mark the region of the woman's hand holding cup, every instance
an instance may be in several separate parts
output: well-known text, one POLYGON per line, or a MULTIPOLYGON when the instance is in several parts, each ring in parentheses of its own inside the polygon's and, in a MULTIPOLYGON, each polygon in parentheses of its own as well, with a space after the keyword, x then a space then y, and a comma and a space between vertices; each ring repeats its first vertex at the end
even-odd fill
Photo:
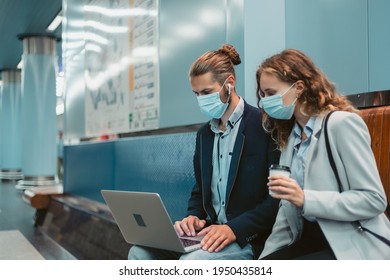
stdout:
POLYGON ((291 172, 289 167, 281 165, 274 164, 270 166, 269 173, 269 184, 268 182, 269 190, 269 194, 274 198, 287 200, 289 201, 301 209, 303 207, 304 199, 304 193, 303 191, 296 181, 290 178, 291 172))

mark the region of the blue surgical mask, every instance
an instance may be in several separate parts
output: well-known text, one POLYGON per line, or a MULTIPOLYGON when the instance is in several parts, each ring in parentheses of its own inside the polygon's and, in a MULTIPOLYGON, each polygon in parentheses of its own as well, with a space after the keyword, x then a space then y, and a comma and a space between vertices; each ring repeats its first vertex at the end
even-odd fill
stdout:
POLYGON ((286 120, 291 119, 292 116, 294 112, 296 99, 289 105, 288 106, 284 106, 282 97, 296 84, 294 83, 283 93, 277 93, 271 96, 261 98, 260 102, 262 107, 269 116, 275 119, 279 119, 286 120))
POLYGON ((200 108, 200 111, 206 115, 211 118, 219 119, 222 117, 226 110, 229 104, 230 94, 230 85, 228 88, 228 95, 229 95, 227 103, 223 103, 220 98, 220 92, 227 80, 227 78, 218 92, 200 96, 197 96, 198 103, 200 108))

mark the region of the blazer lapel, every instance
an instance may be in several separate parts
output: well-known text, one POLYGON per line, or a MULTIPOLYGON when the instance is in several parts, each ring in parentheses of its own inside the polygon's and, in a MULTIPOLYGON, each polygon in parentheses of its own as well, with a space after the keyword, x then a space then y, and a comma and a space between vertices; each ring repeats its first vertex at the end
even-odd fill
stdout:
POLYGON ((249 111, 248 110, 248 105, 244 100, 244 110, 243 114, 237 134, 233 150, 233 152, 229 169, 226 193, 226 205, 228 205, 229 201, 230 194, 233 187, 238 170, 241 156, 244 145, 245 136, 244 134, 244 130, 246 122, 246 116, 245 112, 249 111))
POLYGON ((244 144, 245 136, 243 133, 244 123, 244 119, 240 124, 239 131, 238 131, 235 143, 231 160, 229 174, 228 178, 227 185, 226 195, 227 203, 229 202, 229 196, 233 186, 237 174, 242 151, 244 144))

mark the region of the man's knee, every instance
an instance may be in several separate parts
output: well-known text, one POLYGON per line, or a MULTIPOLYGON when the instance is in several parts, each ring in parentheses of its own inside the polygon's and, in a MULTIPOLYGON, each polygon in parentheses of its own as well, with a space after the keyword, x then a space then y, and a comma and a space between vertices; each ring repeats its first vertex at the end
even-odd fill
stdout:
POLYGON ((232 243, 219 252, 213 252, 211 253, 207 251, 200 249, 189 253, 183 254, 180 258, 180 260, 235 260, 242 259, 244 260, 253 259, 253 254, 252 249, 250 244, 243 248, 242 248, 236 243, 232 243))
POLYGON ((176 252, 165 250, 154 248, 139 246, 134 245, 130 248, 128 256, 129 261, 130 260, 178 260, 181 254, 176 252))
POLYGON ((146 253, 144 249, 137 246, 132 246, 129 251, 128 255, 128 259, 131 260, 141 260, 145 259, 146 255, 146 253))

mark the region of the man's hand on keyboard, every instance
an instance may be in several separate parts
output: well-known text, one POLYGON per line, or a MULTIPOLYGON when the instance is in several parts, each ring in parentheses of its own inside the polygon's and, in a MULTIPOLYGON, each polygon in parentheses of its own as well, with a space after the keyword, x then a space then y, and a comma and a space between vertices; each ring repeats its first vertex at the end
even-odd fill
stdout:
POLYGON ((185 235, 190 236, 197 236, 196 232, 200 230, 205 226, 206 222, 206 220, 200 220, 198 217, 190 215, 182 220, 183 221, 179 221, 175 222, 175 228, 179 235, 181 236, 185 235))

